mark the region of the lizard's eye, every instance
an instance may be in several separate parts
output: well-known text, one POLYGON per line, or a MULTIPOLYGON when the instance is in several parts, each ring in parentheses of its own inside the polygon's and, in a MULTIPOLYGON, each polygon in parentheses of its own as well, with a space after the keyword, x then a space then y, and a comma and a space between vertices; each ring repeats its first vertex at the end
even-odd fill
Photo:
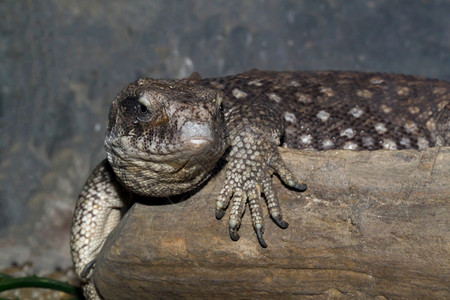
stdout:
POLYGON ((148 107, 148 105, 150 105, 149 101, 145 98, 141 97, 142 98, 139 98, 137 103, 135 107, 137 118, 140 122, 147 122, 151 120, 152 115, 148 107))
POLYGON ((219 107, 219 111, 222 112, 224 111, 224 108, 222 102, 219 107))
POLYGON ((138 108, 141 114, 146 114, 148 111, 147 107, 141 103, 139 103, 138 106, 138 108))

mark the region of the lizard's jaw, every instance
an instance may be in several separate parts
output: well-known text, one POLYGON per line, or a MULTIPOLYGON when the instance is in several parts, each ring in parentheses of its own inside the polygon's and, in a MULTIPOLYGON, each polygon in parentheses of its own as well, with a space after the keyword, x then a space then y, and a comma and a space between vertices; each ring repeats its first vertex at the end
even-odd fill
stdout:
POLYGON ((138 145, 129 141, 124 141, 126 136, 105 145, 108 160, 112 167, 116 175, 123 185, 133 192, 144 196, 159 197, 184 193, 197 187, 206 180, 219 159, 224 153, 226 148, 224 142, 214 142, 202 136, 192 136, 185 138, 174 146, 177 151, 163 152, 159 153, 155 152, 146 152, 141 149, 133 147, 124 147, 124 145, 138 145))

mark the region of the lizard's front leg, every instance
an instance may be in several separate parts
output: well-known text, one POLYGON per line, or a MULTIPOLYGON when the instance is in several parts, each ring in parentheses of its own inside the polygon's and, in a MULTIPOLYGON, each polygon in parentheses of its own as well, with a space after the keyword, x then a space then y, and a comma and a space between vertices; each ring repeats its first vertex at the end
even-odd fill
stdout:
POLYGON ((249 205, 253 225, 262 248, 268 247, 263 238, 264 227, 260 203, 261 193, 265 195, 270 216, 279 227, 284 229, 288 227, 288 223, 283 220, 280 207, 272 183, 272 174, 277 173, 285 184, 300 191, 306 190, 306 185, 300 183, 285 165, 278 151, 277 146, 283 133, 283 121, 279 112, 275 109, 268 106, 269 101, 263 97, 252 102, 245 103, 230 110, 226 117, 228 126, 230 130, 229 135, 231 148, 227 158, 228 162, 226 169, 226 180, 217 201, 216 212, 216 218, 222 218, 231 198, 231 204, 229 224, 230 237, 235 241, 239 239, 238 231, 245 208, 245 203, 249 205))
POLYGON ((81 192, 75 209, 71 232, 71 253, 75 268, 75 272, 82 281, 83 293, 87 299, 100 299, 92 281, 92 272, 95 266, 95 260, 105 241, 110 232, 115 228, 121 217, 121 209, 125 207, 123 200, 124 192, 116 180, 113 171, 106 159, 96 167, 88 179, 81 192))

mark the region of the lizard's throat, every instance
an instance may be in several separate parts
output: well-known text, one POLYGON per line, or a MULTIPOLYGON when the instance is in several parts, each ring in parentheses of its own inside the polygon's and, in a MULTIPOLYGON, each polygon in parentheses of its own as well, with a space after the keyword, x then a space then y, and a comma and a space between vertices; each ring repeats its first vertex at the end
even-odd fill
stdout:
POLYGON ((128 189, 137 194, 154 197, 159 197, 184 193, 197 187, 206 180, 217 162, 224 152, 224 147, 214 147, 212 144, 208 146, 204 145, 204 141, 193 141, 193 145, 185 145, 184 148, 172 153, 156 154, 133 149, 126 149, 122 147, 111 147, 106 144, 107 157, 117 177, 123 184, 128 189))

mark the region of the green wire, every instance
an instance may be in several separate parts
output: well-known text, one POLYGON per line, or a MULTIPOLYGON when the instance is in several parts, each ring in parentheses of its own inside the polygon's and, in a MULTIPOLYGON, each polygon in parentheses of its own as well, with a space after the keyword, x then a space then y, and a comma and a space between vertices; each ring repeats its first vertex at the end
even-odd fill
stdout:
POLYGON ((67 283, 55 280, 48 278, 43 278, 35 276, 24 277, 20 278, 14 278, 6 274, 0 273, 0 292, 13 289, 22 288, 28 288, 33 287, 40 288, 44 288, 61 291, 71 295, 79 296, 79 292, 77 288, 67 283))

